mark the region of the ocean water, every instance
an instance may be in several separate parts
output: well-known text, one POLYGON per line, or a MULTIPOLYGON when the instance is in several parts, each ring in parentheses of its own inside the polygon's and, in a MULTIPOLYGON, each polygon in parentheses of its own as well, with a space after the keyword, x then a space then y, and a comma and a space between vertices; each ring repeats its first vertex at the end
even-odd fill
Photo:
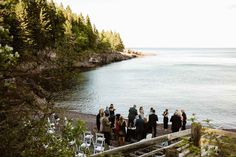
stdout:
POLYGON ((57 106, 66 107, 72 110, 78 110, 79 112, 97 114, 99 108, 109 106, 112 102, 116 109, 116 113, 120 113, 127 118, 129 108, 135 104, 139 107, 143 106, 146 115, 152 106, 158 115, 160 123, 162 120, 162 114, 165 109, 168 108, 171 116, 176 109, 184 109, 189 118, 194 112, 198 120, 210 119, 215 126, 226 128, 232 128, 236 129, 236 49, 146 49, 138 48, 137 50, 148 53, 153 53, 154 55, 115 63, 97 68, 93 70, 81 73, 78 78, 79 82, 77 86, 68 92, 65 97, 57 102, 57 106))

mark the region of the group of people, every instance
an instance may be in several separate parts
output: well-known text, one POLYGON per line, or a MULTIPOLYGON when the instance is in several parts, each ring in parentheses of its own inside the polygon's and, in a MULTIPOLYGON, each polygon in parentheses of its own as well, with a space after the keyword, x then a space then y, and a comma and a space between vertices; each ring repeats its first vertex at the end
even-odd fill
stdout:
POLYGON ((137 140, 140 140, 145 138, 148 133, 152 133, 152 136, 155 137, 156 137, 156 129, 158 118, 158 117, 156 114, 154 109, 152 108, 150 108, 150 111, 148 116, 145 116, 144 113, 143 107, 140 107, 139 110, 139 115, 137 109, 136 110, 136 105, 135 105, 129 109, 128 122, 128 128, 133 129, 131 128, 135 128, 137 140))
MULTIPOLYGON (((172 132, 178 132, 180 130, 184 130, 186 129, 187 117, 187 116, 184 110, 176 110, 172 116, 171 115, 170 122, 172 122, 171 128, 172 132)), ((168 129, 168 125, 169 117, 168 119, 169 112, 168 114, 168 109, 167 109, 163 112, 162 116, 163 114, 163 121, 164 129, 166 130, 168 129)))
POLYGON ((124 145, 125 141, 126 133, 126 123, 123 117, 119 114, 116 114, 115 116, 115 109, 112 103, 109 108, 108 106, 105 111, 103 108, 99 110, 99 112, 96 117, 96 123, 98 132, 102 132, 104 135, 106 144, 110 145, 111 135, 112 132, 114 132, 115 138, 118 139, 120 145, 124 145))
MULTIPOLYGON (((129 130, 135 130, 136 140, 139 140, 137 141, 144 139, 148 133, 152 134, 152 137, 156 137, 156 132, 158 117, 155 110, 151 107, 149 113, 145 116, 144 112, 143 107, 140 107, 138 112, 135 105, 133 105, 129 110, 128 118, 128 122, 126 125, 126 122, 123 116, 119 114, 115 114, 115 109, 113 104, 111 104, 110 107, 106 107, 106 109, 100 109, 99 112, 96 117, 96 123, 98 132, 102 132, 104 134, 105 138, 105 143, 110 144, 111 137, 111 133, 115 133, 114 134, 115 139, 118 139, 119 145, 124 145, 126 137, 129 136, 126 134, 129 134, 129 130)), ((172 122, 171 128, 172 132, 176 132, 180 130, 185 130, 186 128, 187 117, 184 111, 185 110, 176 110, 176 111, 170 119, 170 122, 172 122)), ((169 116, 168 109, 166 109, 163 113, 163 129, 166 130, 168 129, 169 116)))

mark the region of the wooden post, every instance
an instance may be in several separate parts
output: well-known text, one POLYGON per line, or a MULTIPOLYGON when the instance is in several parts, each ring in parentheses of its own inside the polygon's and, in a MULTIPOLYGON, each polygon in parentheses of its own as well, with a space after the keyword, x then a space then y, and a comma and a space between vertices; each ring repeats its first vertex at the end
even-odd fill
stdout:
POLYGON ((202 127, 200 123, 192 123, 191 128, 191 136, 194 146, 200 147, 201 132, 202 127))
POLYGON ((167 149, 165 153, 165 157, 179 157, 179 152, 174 148, 169 148, 171 149, 167 149))

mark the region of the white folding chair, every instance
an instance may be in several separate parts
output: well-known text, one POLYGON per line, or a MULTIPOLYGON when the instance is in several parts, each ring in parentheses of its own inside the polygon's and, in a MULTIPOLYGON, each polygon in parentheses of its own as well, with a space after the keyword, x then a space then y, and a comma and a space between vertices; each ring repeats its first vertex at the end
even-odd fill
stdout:
POLYGON ((151 135, 150 133, 146 135, 146 139, 151 139, 152 137, 152 133, 151 135))
POLYGON ((93 136, 91 132, 92 131, 87 131, 84 133, 84 137, 82 145, 81 143, 79 150, 81 148, 89 149, 89 148, 91 145, 93 141, 93 136))
POLYGON ((105 149, 105 141, 104 134, 98 133, 96 133, 96 137, 94 145, 94 154, 98 152, 103 152, 105 149))

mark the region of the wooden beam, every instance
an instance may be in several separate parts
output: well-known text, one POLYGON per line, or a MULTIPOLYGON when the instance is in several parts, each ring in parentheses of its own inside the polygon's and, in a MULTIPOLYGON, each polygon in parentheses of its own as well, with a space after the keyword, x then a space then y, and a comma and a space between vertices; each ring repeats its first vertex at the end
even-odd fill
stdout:
POLYGON ((172 148, 177 145, 181 143, 183 141, 181 140, 182 141, 177 142, 165 147, 154 150, 148 153, 146 153, 138 157, 145 157, 150 156, 156 154, 156 153, 166 149, 168 149, 172 148))
POLYGON ((149 139, 144 140, 134 143, 126 145, 119 147, 114 148, 110 150, 109 150, 99 153, 91 155, 91 157, 97 157, 107 155, 115 154, 125 152, 132 150, 136 150, 142 148, 156 144, 161 140, 165 139, 168 140, 172 140, 181 137, 185 136, 190 135, 191 131, 190 129, 186 129, 188 130, 181 131, 174 133, 164 135, 149 139))
POLYGON ((180 137, 186 136, 191 134, 191 129, 187 129, 187 130, 177 132, 169 134, 168 135, 168 140, 173 140, 180 137))

